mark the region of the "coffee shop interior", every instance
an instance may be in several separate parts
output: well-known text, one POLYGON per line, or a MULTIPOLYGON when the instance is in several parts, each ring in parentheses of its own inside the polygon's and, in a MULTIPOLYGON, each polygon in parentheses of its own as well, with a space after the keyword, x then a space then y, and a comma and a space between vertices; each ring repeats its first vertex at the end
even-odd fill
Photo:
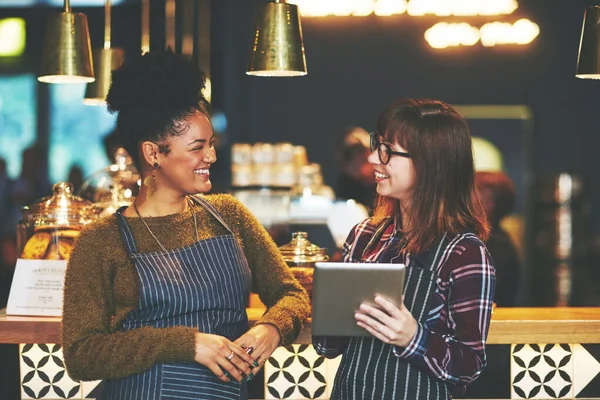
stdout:
MULTIPOLYGON (((490 342, 500 360, 487 376, 494 393, 475 386, 467 398, 600 398, 600 202, 598 111, 600 94, 600 36, 595 25, 600 16, 598 0, 549 1, 545 0, 298 0, 294 1, 236 0, 0 0, 0 218, 2 233, 0 281, 0 309, 6 308, 15 289, 13 278, 18 258, 28 258, 27 246, 34 233, 29 225, 42 201, 67 201, 74 209, 85 205, 94 210, 89 222, 133 201, 139 180, 130 158, 119 148, 114 119, 104 101, 111 71, 134 54, 167 47, 193 57, 208 76, 205 98, 209 99, 218 160, 211 169, 212 192, 231 193, 247 206, 268 230, 292 268, 320 260, 335 260, 351 227, 372 212, 373 172, 361 177, 365 153, 379 113, 393 100, 406 97, 439 99, 455 106, 467 121, 472 135, 476 171, 500 177, 511 198, 500 222, 517 254, 499 287, 505 291, 492 319, 490 342), (554 309, 565 313, 540 329, 555 329, 559 322, 588 336, 535 337, 534 332, 500 339, 502 321, 514 323, 552 315, 554 309), (524 352, 549 354, 560 350, 569 354, 568 379, 559 374, 542 383, 522 378, 533 368, 524 352), (69 42, 60 33, 68 25, 56 15, 73 15, 72 30, 89 30, 89 37, 69 42), (267 6, 285 7, 296 31, 276 30, 277 18, 267 6), (273 60, 263 56, 266 49, 279 52, 279 66, 271 71, 273 60), (75 73, 66 63, 76 61, 75 73), (70 62, 60 57, 69 51, 70 62), (585 379, 577 367, 587 369, 585 379), (59 58, 64 65, 53 69, 59 58)), ((0 388, 1 398, 93 398, 96 389, 72 382, 64 387, 40 372, 31 346, 49 354, 60 349, 56 338, 25 341, 8 339, 11 316, 4 311, 0 333, 0 388)), ((316 361, 309 339, 284 349, 299 366, 312 363, 309 380, 288 382, 276 373, 287 357, 268 366, 252 398, 327 398, 333 365, 316 361), (329 368, 319 376, 316 368, 329 368)), ((248 307, 264 307, 257 298, 250 298, 248 307)))

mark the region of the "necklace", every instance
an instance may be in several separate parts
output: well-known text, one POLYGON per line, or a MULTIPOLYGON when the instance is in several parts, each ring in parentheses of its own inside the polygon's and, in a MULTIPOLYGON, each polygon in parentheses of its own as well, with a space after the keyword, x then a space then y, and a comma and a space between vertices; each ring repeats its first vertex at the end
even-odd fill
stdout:
MULTIPOLYGON (((156 241, 161 248, 163 252, 167 252, 166 248, 162 244, 155 235, 139 212, 137 205, 134 199, 133 207, 137 215, 140 219, 150 234, 156 241)), ((189 207, 193 209, 193 216, 195 236, 197 241, 199 241, 199 238, 197 222, 196 210, 190 198, 186 197, 189 207)))

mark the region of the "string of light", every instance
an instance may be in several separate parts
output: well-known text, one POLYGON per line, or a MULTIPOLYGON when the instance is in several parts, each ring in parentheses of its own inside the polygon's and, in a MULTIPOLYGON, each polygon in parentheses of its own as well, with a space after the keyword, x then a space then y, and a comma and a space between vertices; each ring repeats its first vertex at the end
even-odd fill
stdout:
MULTIPOLYGON (((382 17, 405 14, 412 16, 422 16, 431 15, 443 17, 448 16, 492 16, 511 15, 518 7, 518 0, 289 0, 290 3, 297 4, 303 17, 349 16, 362 17, 373 15, 382 17)), ((466 22, 455 23, 439 22, 425 31, 425 39, 432 48, 439 49, 461 46, 473 46, 480 42, 482 46, 489 47, 499 45, 524 45, 532 42, 540 33, 539 26, 531 20, 523 18, 513 23, 500 21, 489 22, 480 27, 473 26, 466 22)))
POLYGON ((538 36, 540 31, 538 25, 527 19, 520 19, 513 24, 506 22, 493 22, 484 24, 481 28, 474 27, 467 23, 451 23, 441 22, 434 25, 425 32, 425 39, 431 47, 438 49, 460 46, 472 46, 479 42, 486 47, 509 44, 522 45, 530 43, 538 36))
POLYGON ((429 15, 444 16, 504 15, 510 14, 518 8, 517 0, 289 0, 288 2, 298 5, 303 17, 346 16, 367 16, 373 14, 380 16, 388 16, 406 13, 415 16, 429 15))

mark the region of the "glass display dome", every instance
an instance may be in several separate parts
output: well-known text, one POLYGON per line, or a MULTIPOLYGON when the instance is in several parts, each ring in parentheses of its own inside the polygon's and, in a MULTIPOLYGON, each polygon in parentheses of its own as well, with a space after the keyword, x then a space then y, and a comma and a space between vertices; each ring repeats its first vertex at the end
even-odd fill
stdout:
POLYGON ((125 149, 119 148, 115 154, 115 163, 89 176, 84 182, 78 194, 80 196, 93 202, 95 206, 101 210, 100 217, 114 213, 120 207, 126 205, 130 205, 138 194, 140 185, 140 176, 131 159, 125 149))
POLYGON ((22 219, 17 226, 17 247, 19 258, 27 259, 68 260, 75 240, 83 226, 97 219, 100 211, 89 201, 73 194, 73 184, 66 182, 59 182, 53 186, 53 194, 40 199, 35 203, 22 208, 22 219))

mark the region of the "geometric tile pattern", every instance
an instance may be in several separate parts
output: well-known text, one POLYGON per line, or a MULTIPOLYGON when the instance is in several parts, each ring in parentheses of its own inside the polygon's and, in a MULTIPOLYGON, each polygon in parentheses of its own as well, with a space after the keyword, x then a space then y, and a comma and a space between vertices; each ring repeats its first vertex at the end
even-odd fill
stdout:
POLYGON ((578 398, 591 398, 600 399, 600 344, 575 344, 573 347, 574 373, 574 396, 578 398))
POLYGON ((326 398, 330 398, 337 371, 339 367, 342 358, 343 357, 339 356, 334 359, 326 359, 325 363, 327 368, 327 394, 326 398))
POLYGON ((339 364, 339 359, 333 360, 328 360, 317 354, 312 345, 292 345, 278 348, 271 356, 265 365, 265 399, 329 399, 333 378, 339 364))
POLYGON ((80 383, 71 380, 66 372, 63 360, 61 346, 57 344, 25 344, 20 346, 21 384, 21 395, 22 399, 58 398, 82 398, 81 387, 80 383))
POLYGON ((100 397, 104 388, 103 380, 96 381, 81 381, 82 393, 82 399, 95 399, 100 397))
POLYGON ((71 379, 67 373, 65 368, 61 346, 58 344, 19 344, 21 380, 21 399, 79 399, 86 398, 93 390, 101 381, 77 382, 71 379))
POLYGON ((547 399, 552 398, 573 398, 573 353, 572 346, 568 344, 520 344, 512 345, 511 378, 512 385, 511 398, 547 399))
MULTIPOLYGON (((600 399, 600 344, 517 344, 510 347, 510 395, 512 399, 542 399, 559 398, 600 399)), ((329 360, 317 355, 312 345, 292 345, 277 348, 264 366, 264 399, 326 399, 330 397, 335 376, 341 357, 329 360)), ((66 373, 61 346, 57 344, 19 344, 21 380, 21 399, 82 399, 95 398, 101 389, 102 381, 84 382, 73 381, 66 373)))

